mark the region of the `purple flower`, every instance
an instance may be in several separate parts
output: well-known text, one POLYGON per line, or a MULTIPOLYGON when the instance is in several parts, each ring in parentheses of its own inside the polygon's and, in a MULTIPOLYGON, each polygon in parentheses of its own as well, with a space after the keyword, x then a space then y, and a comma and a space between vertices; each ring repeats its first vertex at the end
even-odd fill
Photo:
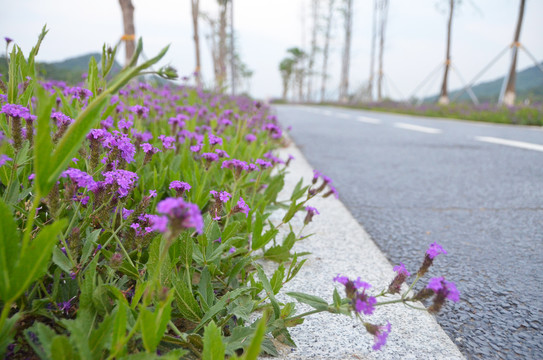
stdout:
POLYGON ((149 197, 152 198, 156 197, 157 195, 157 194, 156 190, 149 190, 149 197))
POLYGON ((71 88, 67 88, 65 91, 65 95, 72 95, 72 99, 77 99, 81 101, 83 101, 88 98, 92 96, 94 94, 89 90, 84 88, 78 87, 73 87, 71 88))
POLYGON ((320 214, 317 209, 313 207, 307 206, 306 209, 307 213, 305 219, 304 218, 304 223, 305 225, 309 224, 312 220, 312 219, 316 214, 320 214))
POLYGON ((443 248, 441 245, 437 244, 437 242, 432 243, 426 253, 429 257, 430 259, 434 259, 437 255, 442 254, 447 254, 447 253, 443 248))
POLYGON ((157 148, 154 147, 150 144, 148 143, 144 143, 140 145, 144 152, 144 153, 148 154, 146 153, 154 154, 161 151, 157 148))
POLYGON ((222 145, 223 141, 222 138, 221 138, 210 133, 209 134, 209 143, 211 146, 218 145, 222 145))
POLYGON ((359 294, 355 302, 355 310, 359 313, 363 313, 366 315, 372 315, 375 309, 374 305, 377 302, 375 297, 368 296, 364 294, 359 294))
POLYGON ((374 344, 372 347, 373 350, 380 350, 382 346, 386 345, 387 338, 391 331, 391 325, 388 321, 386 325, 374 325, 369 323, 365 323, 366 330, 372 335, 374 336, 374 344))
POLYGON ((250 143, 256 141, 257 139, 257 137, 253 134, 249 134, 245 136, 245 140, 250 143))
POLYGON ((6 115, 16 119, 26 119, 30 117, 30 113, 29 109, 21 105, 15 104, 6 104, 1 107, 0 113, 2 113, 6 114, 6 115))
POLYGON ((172 144, 175 142, 175 138, 170 136, 161 135, 160 134, 159 139, 162 140, 163 146, 166 149, 175 149, 175 145, 172 144))
POLYGON ((219 157, 220 158, 226 158, 224 157, 228 158, 231 157, 223 150, 219 149, 215 149, 215 151, 219 157))
POLYGON ((229 253, 232 254, 236 251, 236 248, 235 247, 231 247, 229 250, 229 253))
POLYGON ((399 265, 394 266, 393 271, 397 272, 398 276, 400 274, 406 275, 404 276, 408 277, 411 275, 406 269, 403 263, 399 263, 401 264, 399 265))
POLYGON ((210 194, 213 195, 216 201, 220 201, 221 203, 225 203, 231 198, 231 194, 225 191, 221 191, 220 193, 214 190, 212 190, 211 189, 210 194))
POLYGON ((6 41, 7 45, 13 41, 14 40, 8 37, 4 37, 5 41, 6 41))
POLYGON ((282 134, 282 130, 276 125, 271 123, 267 123, 269 124, 264 125, 263 129, 268 131, 270 135, 273 139, 277 139, 281 138, 282 134))
POLYGON ((181 191, 181 193, 185 191, 189 191, 191 189, 191 185, 188 184, 188 183, 175 180, 176 181, 172 181, 169 186, 169 189, 173 189, 179 191, 181 191))
POLYGON ((437 294, 441 293, 444 297, 457 303, 460 299, 460 294, 453 282, 446 281, 443 277, 437 277, 429 280, 429 282, 426 288, 427 288, 433 291, 437 294))
POLYGON ((61 112, 53 112, 51 115, 51 119, 54 120, 59 127, 62 126, 70 125, 74 120, 61 112))
POLYGON ((122 215, 124 220, 128 219, 134 212, 136 210, 131 210, 124 208, 122 210, 122 215))
POLYGON ((362 289, 366 290, 371 288, 371 286, 369 283, 362 281, 360 277, 358 277, 356 281, 355 279, 354 283, 353 281, 355 289, 362 289))
POLYGON ((202 145, 193 145, 195 146, 190 146, 190 151, 193 152, 197 153, 201 151, 202 147, 202 145))
POLYGON ((60 175, 64 178, 67 177, 74 183, 79 187, 86 187, 90 188, 94 186, 95 182, 92 176, 78 169, 73 168, 69 168, 60 175))
POLYGON ((156 231, 163 233, 167 232, 168 228, 168 217, 166 216, 155 216, 157 215, 150 217, 150 220, 152 225, 151 230, 156 231))
POLYGON ((219 159, 219 155, 214 153, 202 153, 201 157, 204 158, 207 162, 211 162, 218 161, 219 159))
POLYGON ((243 197, 240 197, 236 205, 232 210, 233 213, 241 212, 245 214, 247 219, 250 210, 249 206, 248 206, 242 198, 243 197))
POLYGON ((4 154, 0 155, 0 167, 4 165, 8 161, 12 161, 13 159, 4 154))
POLYGON ((168 216, 169 223, 174 231, 180 231, 184 229, 194 227, 198 233, 202 233, 203 229, 203 221, 200 210, 196 204, 186 202, 181 198, 167 198, 158 203, 157 208, 157 212, 168 216))
POLYGON ((139 178, 137 174, 126 170, 114 170, 116 171, 104 172, 103 175, 105 177, 104 184, 107 185, 118 185, 118 193, 121 197, 125 197, 132 189, 135 185, 135 183, 139 178))
POLYGON ((137 115, 138 117, 143 118, 148 118, 149 112, 149 108, 140 105, 137 105, 130 107, 129 110, 137 115))
POLYGON ((129 120, 121 119, 118 123, 118 124, 119 129, 129 129, 133 124, 133 122, 129 120))
POLYGON ((342 276, 338 274, 336 277, 334 277, 333 281, 340 283, 344 285, 348 285, 346 284, 350 281, 348 277, 344 276, 342 276))
POLYGON ((272 167, 274 165, 270 162, 266 161, 262 159, 257 159, 255 162, 260 166, 262 170, 267 169, 272 167))

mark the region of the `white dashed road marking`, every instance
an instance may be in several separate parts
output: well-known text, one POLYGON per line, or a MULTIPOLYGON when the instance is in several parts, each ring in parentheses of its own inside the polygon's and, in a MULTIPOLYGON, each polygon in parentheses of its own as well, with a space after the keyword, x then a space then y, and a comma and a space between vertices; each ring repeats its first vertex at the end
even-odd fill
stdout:
POLYGON ((434 134, 442 133, 442 130, 434 128, 432 128, 416 125, 405 123, 395 123, 393 127, 409 130, 421 132, 425 133, 434 134))
POLYGON ((349 119, 351 118, 351 115, 350 114, 342 113, 337 113, 337 115, 336 115, 338 118, 349 119))
POLYGON ((381 120, 373 118, 362 116, 358 116, 356 119, 357 121, 365 123, 374 124, 380 124, 381 122, 381 120))
POLYGON ((486 137, 480 136, 475 138, 476 140, 489 143, 504 145, 508 146, 515 147, 543 152, 543 145, 536 144, 518 141, 504 139, 491 137, 486 137))

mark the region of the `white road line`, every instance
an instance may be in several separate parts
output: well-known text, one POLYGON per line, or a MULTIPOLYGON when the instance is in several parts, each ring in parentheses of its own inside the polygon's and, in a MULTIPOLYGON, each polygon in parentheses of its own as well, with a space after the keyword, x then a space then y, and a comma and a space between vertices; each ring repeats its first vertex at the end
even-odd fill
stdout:
POLYGON ((339 118, 347 119, 351 119, 351 115, 350 114, 342 113, 338 113, 335 115, 339 118))
POLYGON ((358 116, 356 119, 357 121, 365 123, 374 124, 380 124, 381 122, 381 120, 373 118, 362 116, 358 116))
POLYGON ((403 129, 421 132, 425 133, 434 134, 442 133, 442 130, 438 129, 432 128, 416 125, 405 123, 395 123, 394 126, 395 127, 403 129))
POLYGON ((518 141, 504 139, 491 137, 485 137, 479 136, 474 138, 479 141, 497 144, 515 147, 543 152, 543 145, 541 145, 530 143, 518 141))
POLYGON ((330 110, 327 110, 323 111, 323 114, 327 116, 334 116, 333 112, 329 111, 330 110))

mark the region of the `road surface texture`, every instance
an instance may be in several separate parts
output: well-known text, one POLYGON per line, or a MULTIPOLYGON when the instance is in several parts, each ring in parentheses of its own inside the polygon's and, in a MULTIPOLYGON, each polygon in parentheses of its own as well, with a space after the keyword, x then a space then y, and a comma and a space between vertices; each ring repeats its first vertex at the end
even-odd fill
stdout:
POLYGON ((413 274, 418 269, 428 245, 436 241, 448 251, 447 255, 437 257, 429 276, 442 276, 456 283, 461 293, 461 301, 455 304, 449 303, 438 317, 438 321, 452 340, 468 359, 543 359, 543 132, 542 128, 520 127, 418 117, 326 107, 276 106, 277 117, 284 127, 292 126, 291 135, 312 166, 332 178, 343 202, 394 265, 402 261, 413 274))

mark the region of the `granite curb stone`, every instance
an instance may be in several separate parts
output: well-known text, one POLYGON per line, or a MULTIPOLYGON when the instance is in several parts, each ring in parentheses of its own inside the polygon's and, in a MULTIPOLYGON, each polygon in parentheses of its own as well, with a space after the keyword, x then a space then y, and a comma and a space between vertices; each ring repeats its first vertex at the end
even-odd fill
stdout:
MULTIPOLYGON (((341 315, 326 313, 315 314, 307 318, 304 323, 289 330, 298 348, 279 346, 280 354, 279 359, 289 360, 300 359, 436 359, 466 359, 438 324, 433 316, 425 312, 407 308, 400 304, 378 307, 374 314, 367 319, 374 324, 385 324, 388 320, 392 326, 392 331, 388 338, 386 346, 379 351, 371 350, 373 340, 359 320, 341 315)), ((320 213, 303 231, 303 235, 314 234, 310 237, 297 243, 292 251, 299 252, 311 252, 300 272, 291 282, 286 284, 278 295, 278 301, 291 302, 295 300, 283 294, 289 291, 303 292, 321 297, 331 302, 334 286, 333 277, 340 274, 355 278, 359 276, 376 289, 387 287, 394 275, 391 265, 359 223, 354 218, 341 201, 331 197, 325 198, 317 197, 310 200, 307 205, 316 207, 320 213)), ((291 142, 289 146, 279 150, 280 158, 287 158, 290 153, 296 158, 290 164, 285 180, 285 187, 278 196, 279 200, 288 199, 299 179, 304 177, 304 184, 309 184, 313 176, 313 170, 295 144, 291 142)), ((296 233, 300 231, 303 225, 304 214, 298 214, 291 222, 296 233)), ((269 218, 274 223, 279 223, 285 210, 276 210, 269 218)), ((267 274, 272 274, 276 265, 271 262, 262 262, 267 274)), ((297 303, 297 313, 312 310, 309 306, 297 303)), ((421 262, 425 250, 421 248, 421 262)), ((282 229, 284 235, 287 229, 282 229)), ((417 269, 407 269, 413 272, 417 269)))

